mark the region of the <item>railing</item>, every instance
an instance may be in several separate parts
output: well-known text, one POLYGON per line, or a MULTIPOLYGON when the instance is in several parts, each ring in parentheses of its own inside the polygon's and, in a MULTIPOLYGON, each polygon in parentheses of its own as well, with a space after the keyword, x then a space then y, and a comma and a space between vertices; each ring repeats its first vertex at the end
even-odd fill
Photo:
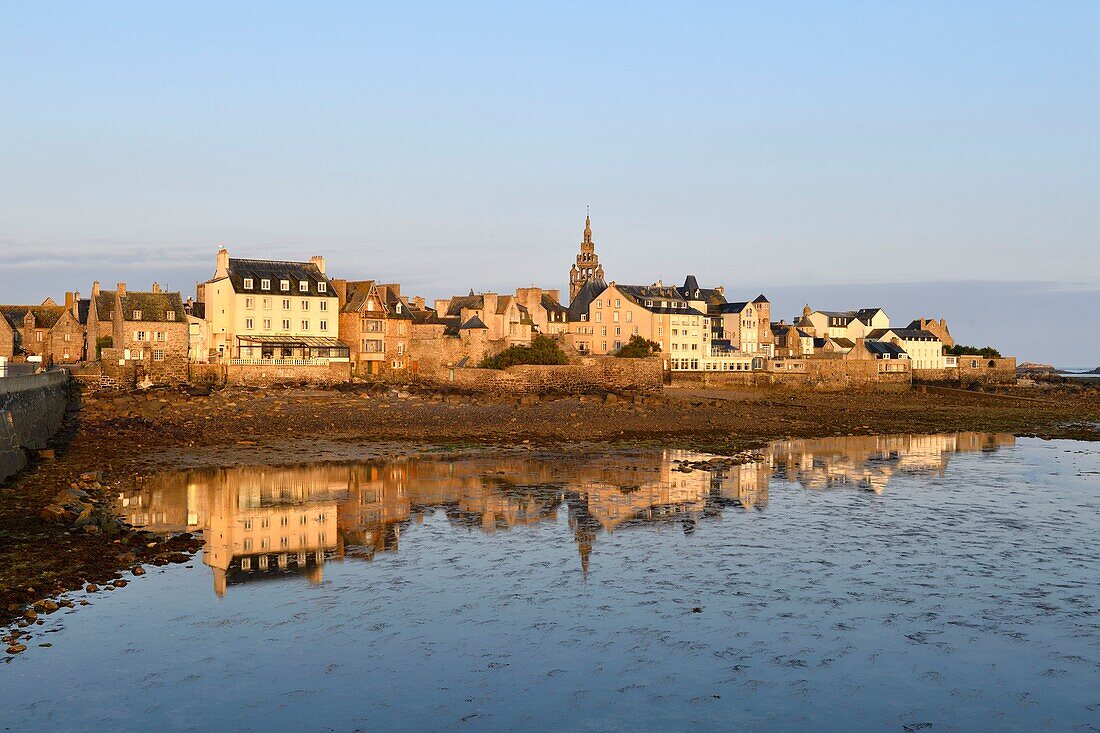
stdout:
POLYGON ((326 358, 315 358, 311 359, 297 358, 262 358, 256 359, 232 358, 228 360, 231 365, 264 366, 326 366, 330 363, 330 359, 326 358))

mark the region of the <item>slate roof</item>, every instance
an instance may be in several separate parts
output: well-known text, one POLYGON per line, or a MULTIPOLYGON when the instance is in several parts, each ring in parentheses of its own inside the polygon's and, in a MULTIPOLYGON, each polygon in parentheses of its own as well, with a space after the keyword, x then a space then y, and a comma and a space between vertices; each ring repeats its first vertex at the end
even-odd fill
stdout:
POLYGON ((188 315, 200 319, 205 319, 205 303, 201 302, 193 302, 188 305, 185 302, 185 310, 189 310, 188 315))
POLYGON ((95 298, 95 304, 97 317, 99 321, 108 321, 112 320, 113 313, 115 302, 115 290, 103 291, 101 290, 95 298))
POLYGON ((485 329, 488 328, 480 318, 476 315, 471 317, 464 323, 459 326, 459 330, 485 329))
POLYGON ((853 348, 855 346, 855 342, 849 339, 845 338, 832 338, 833 342, 838 346, 842 348, 849 349, 853 348))
POLYGON ((868 326, 870 321, 878 312, 882 312, 882 308, 862 308, 857 310, 847 311, 818 311, 831 318, 840 318, 844 320, 846 326, 852 320, 859 320, 868 326))
POLYGON ((602 280, 592 279, 585 282, 571 302, 568 308, 568 321, 582 321, 581 315, 588 315, 590 305, 607 287, 607 283, 602 280))
POLYGON ((686 300, 702 300, 707 303, 708 309, 716 307, 726 302, 724 295, 716 289, 708 288, 700 288, 697 280, 694 275, 688 275, 683 286, 678 289, 682 298, 686 300))
POLYGON ((637 305, 655 313, 674 313, 678 315, 707 315, 696 309, 687 306, 687 302, 677 287, 658 285, 645 286, 629 285, 615 285, 622 295, 637 305), (670 307, 668 303, 675 303, 675 307, 670 307))
POLYGON ((876 340, 883 338, 890 329, 873 329, 867 333, 866 338, 876 340))
POLYGON ((180 292, 134 292, 128 291, 120 297, 123 319, 129 321, 152 322, 169 322, 166 314, 170 311, 174 312, 171 322, 186 322, 186 315, 180 292), (136 311, 140 311, 140 319, 135 316, 136 311))
POLYGON ((544 292, 541 296, 541 306, 549 313, 559 314, 562 313, 568 313, 568 308, 560 303, 549 294, 544 292))
POLYGON ((371 289, 374 285, 374 280, 368 280, 364 281, 348 281, 346 284, 346 300, 345 304, 341 310, 347 313, 353 313, 358 312, 364 308, 368 298, 371 289))
POLYGON ((716 309, 718 313, 729 314, 739 313, 750 304, 743 301, 741 302, 728 302, 721 305, 716 309))
POLYGON ((36 328, 51 328, 56 324, 65 311, 65 307, 54 305, 25 306, 19 305, 0 305, 0 312, 14 329, 22 329, 25 316, 29 312, 33 313, 36 328))
POLYGON ((880 358, 886 357, 893 358, 898 358, 907 353, 899 345, 892 342, 865 341, 864 345, 868 351, 880 358))
POLYGON ((771 303, 763 294, 759 294, 753 303, 771 303))
POLYGON ((903 340, 914 340, 937 341, 939 340, 938 336, 929 331, 920 329, 913 329, 905 328, 903 329, 891 329, 893 333, 903 340))
POLYGON ((77 317, 80 324, 85 326, 87 323, 90 310, 90 299, 79 299, 77 302, 77 317))
POLYGON ((296 295, 327 296, 337 296, 330 280, 322 273, 316 264, 309 262, 301 262, 229 258, 229 279, 236 293, 266 293, 296 295), (271 281, 271 290, 261 290, 261 282, 264 278, 271 281), (244 278, 251 278, 254 286, 250 289, 244 288, 244 278), (290 284, 289 290, 281 290, 280 280, 288 280, 290 284), (300 291, 300 284, 303 280, 308 283, 308 291, 300 291), (318 285, 322 282, 326 284, 326 292, 319 292, 318 285))

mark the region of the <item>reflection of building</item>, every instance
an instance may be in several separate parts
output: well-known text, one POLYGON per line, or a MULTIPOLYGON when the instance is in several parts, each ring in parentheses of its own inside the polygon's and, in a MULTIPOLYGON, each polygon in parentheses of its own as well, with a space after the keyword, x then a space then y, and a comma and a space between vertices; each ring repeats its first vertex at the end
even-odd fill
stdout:
POLYGON ((562 505, 585 571, 598 535, 650 522, 674 522, 690 533, 700 520, 721 514, 723 508, 762 509, 768 502, 770 476, 783 477, 809 488, 856 486, 880 493, 895 473, 943 473, 951 452, 991 450, 1014 442, 1011 436, 964 433, 928 436, 870 436, 776 442, 766 449, 763 461, 729 466, 716 461, 710 471, 691 467, 690 463, 709 456, 672 450, 570 456, 529 454, 449 459, 399 459, 384 463, 211 469, 156 476, 121 496, 119 509, 130 523, 163 532, 204 531, 204 562, 214 570, 215 591, 222 595, 228 585, 289 572, 304 572, 313 583, 321 581, 324 561, 335 559, 373 559, 378 552, 396 551, 403 527, 441 509, 452 525, 486 533, 547 521, 558 522, 562 505))

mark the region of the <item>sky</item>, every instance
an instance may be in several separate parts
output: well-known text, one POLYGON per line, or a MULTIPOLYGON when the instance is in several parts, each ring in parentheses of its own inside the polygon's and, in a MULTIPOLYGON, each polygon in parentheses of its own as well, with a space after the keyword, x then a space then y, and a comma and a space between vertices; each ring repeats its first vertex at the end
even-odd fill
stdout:
POLYGON ((0 12, 0 302, 34 302, 100 281, 144 288, 154 281, 188 293, 212 273, 219 244, 234 256, 295 259, 324 254, 331 276, 401 282, 405 292, 433 297, 535 284, 565 289, 588 207, 606 277, 621 283, 675 282, 690 273, 738 298, 766 292, 793 315, 805 301, 822 310, 881 305, 897 323, 921 316, 947 317, 957 337, 1027 359, 1086 366, 1100 364, 1100 347, 1080 331, 1100 300, 1100 2, 1036 2, 222 3, 1 3, 0 12))

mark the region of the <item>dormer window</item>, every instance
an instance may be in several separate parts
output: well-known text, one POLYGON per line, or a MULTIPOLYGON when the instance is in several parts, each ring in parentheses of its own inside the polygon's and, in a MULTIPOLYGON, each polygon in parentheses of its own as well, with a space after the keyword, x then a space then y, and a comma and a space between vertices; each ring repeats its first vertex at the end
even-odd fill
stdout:
POLYGON ((176 315, 174 310, 166 311, 166 321, 176 321, 176 315))
POLYGON ((367 305, 366 307, 367 311, 374 311, 375 307, 374 301, 372 300, 368 300, 367 305))
MULTIPOLYGON (((271 280, 266 278, 261 280, 261 290, 270 290, 271 286, 271 280)), ((251 285, 247 285, 246 287, 251 287, 251 285)), ((250 280, 245 282, 251 282, 250 280)))
POLYGON ((243 283, 243 288, 251 290, 254 286, 254 282, 252 278, 244 278, 243 283))
POLYGON ((645 303, 646 307, 653 307, 653 301, 651 300, 646 300, 645 303))
POLYGON ((402 305, 399 301, 395 306, 395 312, 399 314, 402 312, 402 305))
POLYGON ((142 311, 140 310, 134 310, 133 313, 133 319, 136 320, 142 320, 142 311))
POLYGON ((325 282, 319 282, 317 286, 318 292, 324 293, 327 292, 327 283, 325 282))
POLYGON ((280 286, 281 290, 285 292, 290 290, 290 284, 289 280, 280 280, 280 286))
POLYGON ((300 281, 299 285, 300 289, 300 292, 308 292, 309 288, 309 284, 308 281, 300 281))

